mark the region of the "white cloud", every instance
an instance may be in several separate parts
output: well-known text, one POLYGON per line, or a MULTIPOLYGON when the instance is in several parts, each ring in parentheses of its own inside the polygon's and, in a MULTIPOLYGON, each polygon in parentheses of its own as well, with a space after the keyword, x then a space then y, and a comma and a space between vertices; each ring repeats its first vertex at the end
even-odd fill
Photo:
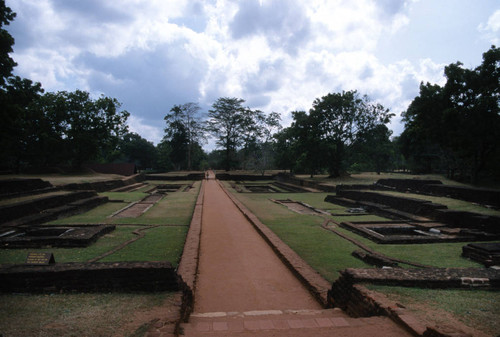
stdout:
POLYGON ((129 132, 133 132, 138 134, 157 145, 162 140, 163 136, 163 131, 164 127, 158 126, 153 126, 146 123, 144 119, 131 115, 128 120, 127 123, 129 127, 129 132))
MULTIPOLYGON (((290 123, 290 112, 294 110, 309 110, 314 99, 332 92, 357 89, 360 93, 369 95, 397 113, 404 110, 417 93, 420 81, 443 84, 443 64, 426 57, 415 59, 405 54, 400 45, 389 45, 387 49, 399 50, 398 59, 386 63, 379 54, 380 41, 391 42, 390 37, 412 26, 411 11, 415 1, 385 0, 293 0, 244 0, 240 1, 222 0, 203 1, 179 0, 68 1, 64 0, 7 0, 7 5, 19 14, 10 28, 16 40, 14 59, 18 62, 17 73, 42 83, 50 91, 81 89, 116 97, 131 114, 130 129, 157 143, 162 138, 164 114, 174 105, 194 101, 207 108, 220 96, 242 97, 253 108, 281 113, 285 126, 290 123)), ((479 26, 480 34, 497 37, 500 24, 500 11, 496 11, 485 24, 479 26)))
POLYGON ((494 45, 498 45, 500 42, 500 9, 494 12, 488 19, 486 24, 482 23, 478 26, 478 30, 483 34, 483 38, 489 41, 494 45))

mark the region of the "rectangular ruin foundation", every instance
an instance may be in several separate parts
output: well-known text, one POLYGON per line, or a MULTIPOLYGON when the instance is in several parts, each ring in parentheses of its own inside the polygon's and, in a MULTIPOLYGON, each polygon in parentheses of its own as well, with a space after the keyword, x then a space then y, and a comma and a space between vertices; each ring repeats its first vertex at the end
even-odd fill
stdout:
POLYGON ((87 247, 103 235, 111 232, 115 229, 115 225, 73 225, 45 226, 42 225, 38 226, 3 228, 0 232, 0 248, 41 248, 49 246, 54 247, 87 247))
POLYGON ((459 233, 448 233, 446 228, 440 227, 431 227, 428 222, 420 224, 416 223, 394 222, 389 221, 387 222, 345 222, 341 223, 341 227, 348 229, 371 240, 380 244, 417 244, 426 243, 449 242, 462 242, 474 240, 474 236, 463 235, 459 233))

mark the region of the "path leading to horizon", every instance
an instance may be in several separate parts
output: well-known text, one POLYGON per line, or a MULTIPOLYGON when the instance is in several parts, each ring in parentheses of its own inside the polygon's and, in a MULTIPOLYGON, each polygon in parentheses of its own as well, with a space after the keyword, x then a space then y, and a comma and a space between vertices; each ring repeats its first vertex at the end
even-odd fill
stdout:
POLYGON ((216 180, 211 179, 206 182, 203 209, 199 267, 196 288, 195 313, 284 309, 321 309, 320 305, 300 282, 279 259, 271 248, 257 232, 225 193, 216 180))
POLYGON ((181 324, 181 332, 185 337, 216 336, 220 337, 229 336, 257 336, 261 337, 282 336, 294 337, 303 336, 333 336, 354 337, 358 336, 389 337, 412 336, 386 317, 352 318, 339 309, 324 309, 284 264, 229 198, 211 173, 209 180, 205 180, 199 261, 196 283, 194 311, 190 316, 189 323, 181 324))

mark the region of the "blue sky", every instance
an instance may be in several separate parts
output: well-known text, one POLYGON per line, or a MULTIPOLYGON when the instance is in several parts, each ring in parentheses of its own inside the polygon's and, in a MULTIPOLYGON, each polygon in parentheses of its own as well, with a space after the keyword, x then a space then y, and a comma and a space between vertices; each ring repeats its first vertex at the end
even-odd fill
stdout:
POLYGON ((461 0, 243 0, 239 1, 221 0, 206 1, 184 0, 6 0, 7 5, 17 13, 15 21, 7 28, 16 41, 13 57, 18 64, 14 74, 41 82, 46 91, 72 90, 80 89, 117 98, 131 114, 129 125, 131 130, 156 143, 162 139, 164 124, 163 116, 176 104, 198 102, 205 112, 218 97, 242 97, 250 108, 281 113, 283 126, 289 126, 291 110, 309 110, 314 99, 332 92, 355 89, 392 110, 396 115, 390 126, 396 136, 401 132, 400 114, 417 94, 420 81, 444 84, 443 67, 459 60, 469 69, 481 64, 482 53, 500 41, 500 3, 496 0, 469 1, 461 0))

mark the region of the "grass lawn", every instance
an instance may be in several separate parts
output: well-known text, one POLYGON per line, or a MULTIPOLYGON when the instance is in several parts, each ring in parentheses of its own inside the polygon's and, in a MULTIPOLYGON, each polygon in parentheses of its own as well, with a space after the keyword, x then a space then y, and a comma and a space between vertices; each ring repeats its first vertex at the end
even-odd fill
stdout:
MULTIPOLYGON (((350 267, 371 267, 350 255, 359 247, 320 227, 325 218, 319 216, 298 214, 281 205, 272 202, 268 199, 288 199, 304 202, 316 208, 339 214, 345 213, 345 208, 322 201, 330 193, 261 193, 237 193, 229 187, 232 193, 240 200, 264 223, 315 269, 332 283, 338 276, 338 271, 350 267)), ((500 313, 500 292, 486 291, 446 290, 385 287, 372 287, 384 293, 394 300, 409 306, 413 310, 425 313, 428 304, 440 311, 438 317, 429 317, 435 321, 444 314, 450 312, 468 325, 489 333, 498 332, 498 317, 500 313)), ((482 267, 477 263, 461 257, 462 246, 468 243, 456 243, 381 245, 342 228, 337 228, 343 233, 354 238, 378 252, 393 257, 438 267, 482 267)), ((374 220, 370 214, 361 216, 329 216, 338 222, 347 221, 374 220)))
POLYGON ((83 262, 99 256, 129 240, 138 237, 132 231, 142 228, 146 225, 161 225, 158 227, 146 230, 144 237, 99 261, 151 261, 166 260, 175 265, 179 262, 188 228, 198 193, 202 182, 196 182, 191 190, 187 192, 176 192, 168 193, 164 198, 145 213, 136 218, 113 218, 108 216, 125 207, 130 203, 143 199, 148 194, 141 192, 106 192, 100 194, 107 196, 112 200, 120 200, 124 202, 109 202, 85 213, 51 222, 52 225, 71 224, 113 224, 117 226, 114 231, 105 235, 88 247, 76 248, 13 249, 0 249, 0 264, 11 263, 24 263, 28 252, 38 252, 51 251, 54 255, 56 262, 83 262), (179 226, 161 226, 163 225, 181 225, 179 226))
POLYGON ((139 226, 124 226, 120 227, 117 227, 113 232, 106 234, 89 247, 73 248, 54 248, 32 249, 0 249, 0 264, 9 263, 24 263, 29 252, 53 252, 56 263, 73 262, 83 262, 101 255, 124 242, 135 237, 133 231, 140 228, 139 226))
POLYGON ((165 308, 173 307, 174 295, 169 292, 159 292, 157 293, 69 294, 26 295, 18 294, 0 294, 0 333, 4 336, 35 336, 39 337, 80 336, 133 336, 135 332, 139 330, 142 324, 156 318, 162 318, 161 312, 165 312, 165 308))
POLYGON ((400 173, 382 173, 379 175, 373 172, 364 172, 362 173, 357 173, 337 178, 329 178, 328 175, 317 175, 312 178, 308 175, 296 175, 298 178, 320 182, 328 185, 347 184, 372 184, 381 179, 409 179, 432 180, 441 180, 443 184, 459 186, 468 186, 468 185, 448 179, 441 175, 434 174, 420 175, 416 175, 400 173))
POLYGON ((188 229, 188 226, 159 226, 145 231, 145 237, 130 244, 113 254, 98 261, 102 262, 131 261, 168 261, 172 263, 174 267, 178 265, 183 248, 188 229))
POLYGON ((457 318, 466 325, 496 336, 500 330, 500 307, 499 305, 500 295, 499 291, 456 289, 426 289, 370 285, 369 284, 367 288, 383 293, 390 299, 396 302, 403 303, 410 310, 427 319, 450 325, 449 317, 447 317, 445 312, 450 312, 457 318))

